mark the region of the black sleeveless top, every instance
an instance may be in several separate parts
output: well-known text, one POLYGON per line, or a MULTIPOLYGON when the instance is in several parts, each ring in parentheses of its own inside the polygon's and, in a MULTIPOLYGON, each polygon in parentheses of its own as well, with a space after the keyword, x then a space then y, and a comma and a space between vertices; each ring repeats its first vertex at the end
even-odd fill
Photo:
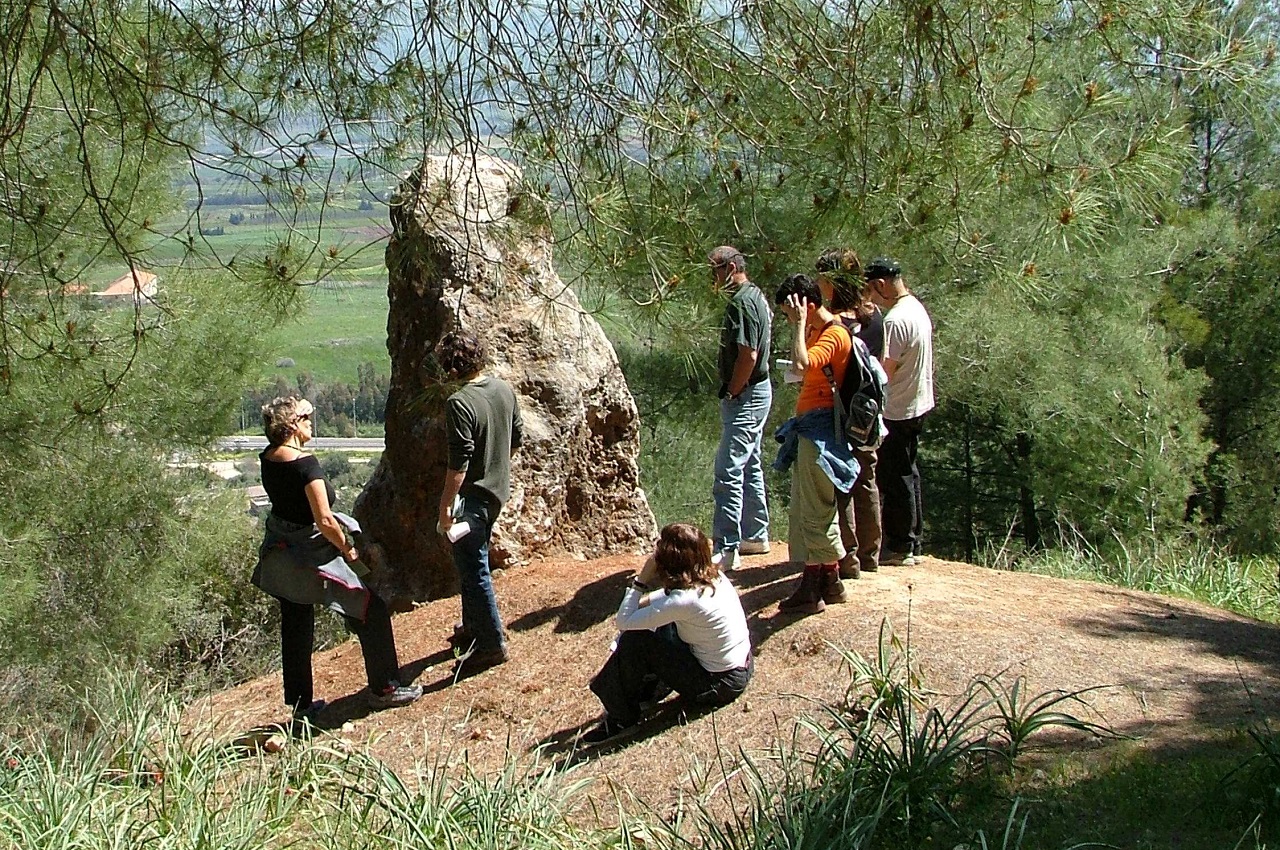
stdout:
POLYGON ((336 495, 334 489, 325 479, 318 460, 314 455, 303 455, 291 461, 276 461, 266 458, 264 453, 260 454, 262 483, 271 502, 273 514, 282 519, 304 525, 314 523, 314 518, 305 491, 306 485, 315 480, 325 481, 328 504, 332 506, 336 495))

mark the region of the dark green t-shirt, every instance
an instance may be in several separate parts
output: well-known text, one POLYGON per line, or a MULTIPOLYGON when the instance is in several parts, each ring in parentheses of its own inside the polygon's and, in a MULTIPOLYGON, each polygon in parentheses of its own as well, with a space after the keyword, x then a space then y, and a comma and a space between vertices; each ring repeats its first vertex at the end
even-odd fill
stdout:
POLYGON ((449 397, 446 408, 446 428, 450 470, 466 472, 462 490, 463 494, 479 489, 499 505, 506 504, 510 495, 511 452, 522 444, 523 424, 514 393, 507 383, 497 378, 486 376, 477 381, 466 384, 449 397))
POLYGON ((723 390, 732 378, 739 345, 747 346, 757 351, 759 355, 750 379, 752 383, 765 379, 768 374, 772 314, 760 289, 749 281, 742 284, 733 295, 726 309, 722 329, 718 360, 719 375, 723 390))

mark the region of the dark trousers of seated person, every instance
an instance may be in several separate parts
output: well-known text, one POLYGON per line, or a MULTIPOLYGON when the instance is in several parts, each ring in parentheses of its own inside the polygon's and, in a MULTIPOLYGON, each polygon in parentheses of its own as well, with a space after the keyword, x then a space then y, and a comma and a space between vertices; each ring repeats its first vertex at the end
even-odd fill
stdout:
POLYGON ((717 673, 710 672, 703 668, 689 647, 679 636, 675 624, 669 624, 653 631, 645 630, 624 631, 619 636, 616 649, 590 683, 591 690, 598 696, 609 719, 623 726, 632 725, 641 719, 640 703, 652 698, 658 679, 685 698, 711 705, 730 703, 745 690, 753 669, 753 662, 746 668, 717 673))
MULTIPOLYGON (((284 694, 286 704, 296 710, 308 707, 314 701, 312 666, 314 639, 315 605, 296 603, 277 597, 281 608, 281 641, 284 694)), ((384 691, 389 682, 398 677, 398 661, 389 611, 384 601, 375 593, 371 593, 365 620, 343 616, 347 630, 358 636, 370 689, 374 693, 384 691)))

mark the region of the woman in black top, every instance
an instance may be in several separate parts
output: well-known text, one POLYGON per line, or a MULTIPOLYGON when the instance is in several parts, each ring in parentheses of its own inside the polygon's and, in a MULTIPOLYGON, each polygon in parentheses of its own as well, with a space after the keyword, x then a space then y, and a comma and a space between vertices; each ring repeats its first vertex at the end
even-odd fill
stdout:
POLYGON ((369 572, 359 561, 359 552, 346 533, 360 530, 354 519, 333 512, 334 490, 325 479, 316 456, 302 452, 313 435, 313 407, 306 399, 276 398, 261 409, 269 447, 260 454, 263 484, 272 505, 253 583, 280 601, 282 661, 285 700, 298 719, 313 719, 325 703, 314 698, 311 661, 314 637, 314 604, 323 604, 343 615, 348 629, 360 640, 369 684, 369 704, 376 709, 409 704, 421 695, 421 686, 402 686, 397 679, 399 668, 388 607, 361 579, 369 572))

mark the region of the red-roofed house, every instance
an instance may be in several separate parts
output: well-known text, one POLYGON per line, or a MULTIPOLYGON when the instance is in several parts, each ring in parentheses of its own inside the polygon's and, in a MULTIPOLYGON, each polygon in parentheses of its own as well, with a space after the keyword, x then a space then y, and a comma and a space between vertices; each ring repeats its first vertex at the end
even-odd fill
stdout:
POLYGON ((108 285, 106 289, 100 291, 94 294, 99 298, 108 302, 117 302, 125 298, 129 298, 134 302, 153 301, 158 291, 158 275, 141 269, 137 269, 123 275, 108 285))

